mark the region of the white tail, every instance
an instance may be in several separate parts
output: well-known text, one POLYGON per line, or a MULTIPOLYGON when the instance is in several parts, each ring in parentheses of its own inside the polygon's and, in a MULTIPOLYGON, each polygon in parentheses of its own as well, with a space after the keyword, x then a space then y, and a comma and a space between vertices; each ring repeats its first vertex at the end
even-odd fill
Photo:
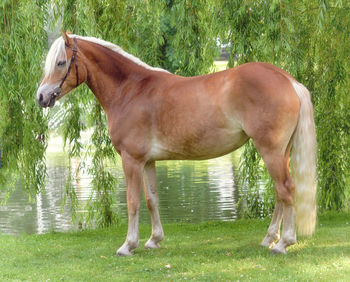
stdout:
POLYGON ((292 83, 301 103, 299 115, 299 120, 294 134, 291 158, 291 171, 295 185, 295 219, 298 233, 302 235, 312 235, 315 229, 316 221, 316 193, 317 187, 316 164, 316 149, 317 151, 315 126, 313 114, 313 107, 311 101, 310 93, 305 86, 295 81, 292 82, 292 83))

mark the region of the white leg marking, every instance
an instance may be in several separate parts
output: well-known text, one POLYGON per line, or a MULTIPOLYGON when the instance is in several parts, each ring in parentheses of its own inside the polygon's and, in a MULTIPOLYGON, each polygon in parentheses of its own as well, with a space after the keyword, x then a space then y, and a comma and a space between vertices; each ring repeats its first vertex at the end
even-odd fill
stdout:
POLYGON ((272 252, 275 253, 280 253, 285 254, 287 253, 286 249, 287 247, 296 243, 295 217, 294 206, 285 204, 283 204, 283 220, 282 237, 280 241, 272 248, 272 252))
POLYGON ((160 248, 159 242, 163 240, 164 234, 161 223, 160 218, 158 207, 158 198, 156 186, 156 176, 155 163, 153 162, 146 165, 144 169, 144 177, 143 175, 144 182, 144 188, 145 196, 148 208, 151 215, 152 227, 152 234, 150 238, 145 245, 145 248, 160 248))
POLYGON ((132 255, 131 251, 137 248, 139 243, 139 230, 138 232, 139 224, 139 212, 137 211, 138 212, 134 213, 129 212, 128 219, 129 217, 128 228, 128 232, 126 240, 122 246, 118 249, 117 254, 119 256, 125 256, 132 255))
POLYGON ((282 218, 283 210, 282 202, 280 201, 276 201, 275 209, 274 210, 272 219, 266 235, 261 244, 261 246, 268 247, 270 247, 274 245, 274 243, 280 239, 280 227, 282 218))
POLYGON ((131 255, 132 250, 138 247, 139 241, 139 217, 140 199, 141 193, 142 175, 142 171, 143 165, 136 161, 126 153, 122 152, 122 157, 123 167, 125 175, 127 187, 127 193, 128 215, 129 222, 128 223, 128 231, 125 243, 118 249, 117 254, 118 256, 122 256, 131 255))

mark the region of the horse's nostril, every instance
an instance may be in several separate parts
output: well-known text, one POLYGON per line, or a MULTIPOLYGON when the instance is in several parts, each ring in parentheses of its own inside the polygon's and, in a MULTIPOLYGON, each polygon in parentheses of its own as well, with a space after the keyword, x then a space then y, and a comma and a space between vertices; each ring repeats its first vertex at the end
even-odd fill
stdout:
POLYGON ((43 100, 43 94, 40 93, 39 96, 39 102, 42 102, 43 100))

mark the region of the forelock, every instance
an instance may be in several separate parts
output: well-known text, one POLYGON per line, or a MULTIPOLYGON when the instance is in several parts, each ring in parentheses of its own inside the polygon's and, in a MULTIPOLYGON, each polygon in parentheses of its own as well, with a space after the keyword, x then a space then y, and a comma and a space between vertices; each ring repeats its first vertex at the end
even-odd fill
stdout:
POLYGON ((65 48, 65 42, 63 38, 59 36, 54 42, 51 46, 51 47, 47 55, 45 63, 45 70, 44 68, 45 73, 45 77, 49 76, 54 72, 56 64, 59 60, 67 60, 67 56, 65 48))

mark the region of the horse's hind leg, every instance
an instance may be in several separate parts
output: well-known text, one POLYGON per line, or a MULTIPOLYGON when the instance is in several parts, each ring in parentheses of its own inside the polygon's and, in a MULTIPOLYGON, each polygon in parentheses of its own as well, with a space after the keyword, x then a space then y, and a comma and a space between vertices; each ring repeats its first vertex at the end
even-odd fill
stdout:
POLYGON ((144 188, 146 203, 151 215, 152 227, 152 234, 150 238, 145 245, 146 248, 159 248, 159 242, 163 240, 164 234, 161 223, 158 208, 158 198, 156 184, 156 177, 155 162, 150 162, 145 165, 143 178, 144 180, 144 188))
POLYGON ((261 246, 268 247, 272 246, 277 241, 280 239, 280 227, 282 219, 283 209, 283 202, 276 199, 275 209, 274 210, 271 222, 266 235, 261 244, 261 246))
POLYGON ((283 220, 282 233, 282 237, 280 241, 272 248, 272 252, 275 253, 281 253, 286 254, 286 247, 287 247, 296 243, 295 219, 294 205, 283 203, 283 220))
POLYGON ((296 237, 294 217, 294 185, 289 173, 288 160, 289 162, 289 148, 287 149, 287 153, 283 154, 281 148, 269 148, 256 146, 262 156, 270 175, 274 181, 275 187, 276 200, 277 202, 274 217, 270 226, 272 225, 271 230, 269 227, 268 236, 270 231, 272 231, 271 235, 278 234, 279 224, 283 215, 282 237, 278 243, 272 248, 272 252, 277 253, 286 253, 286 247, 296 243, 296 237), (281 208, 279 203, 281 203, 282 209, 282 215, 281 212, 281 208))
MULTIPOLYGON (((273 214, 271 222, 266 235, 261 244, 261 245, 265 247, 269 247, 274 246, 274 243, 278 241, 280 238, 280 228, 282 220, 283 214, 283 203, 277 196, 277 192, 275 193, 276 201, 275 208, 273 214)), ((291 141, 286 151, 286 153, 284 157, 285 161, 286 170, 287 178, 289 174, 289 168, 288 164, 289 154, 291 145, 291 141)), ((276 191, 276 187, 275 185, 275 189, 276 191)))

